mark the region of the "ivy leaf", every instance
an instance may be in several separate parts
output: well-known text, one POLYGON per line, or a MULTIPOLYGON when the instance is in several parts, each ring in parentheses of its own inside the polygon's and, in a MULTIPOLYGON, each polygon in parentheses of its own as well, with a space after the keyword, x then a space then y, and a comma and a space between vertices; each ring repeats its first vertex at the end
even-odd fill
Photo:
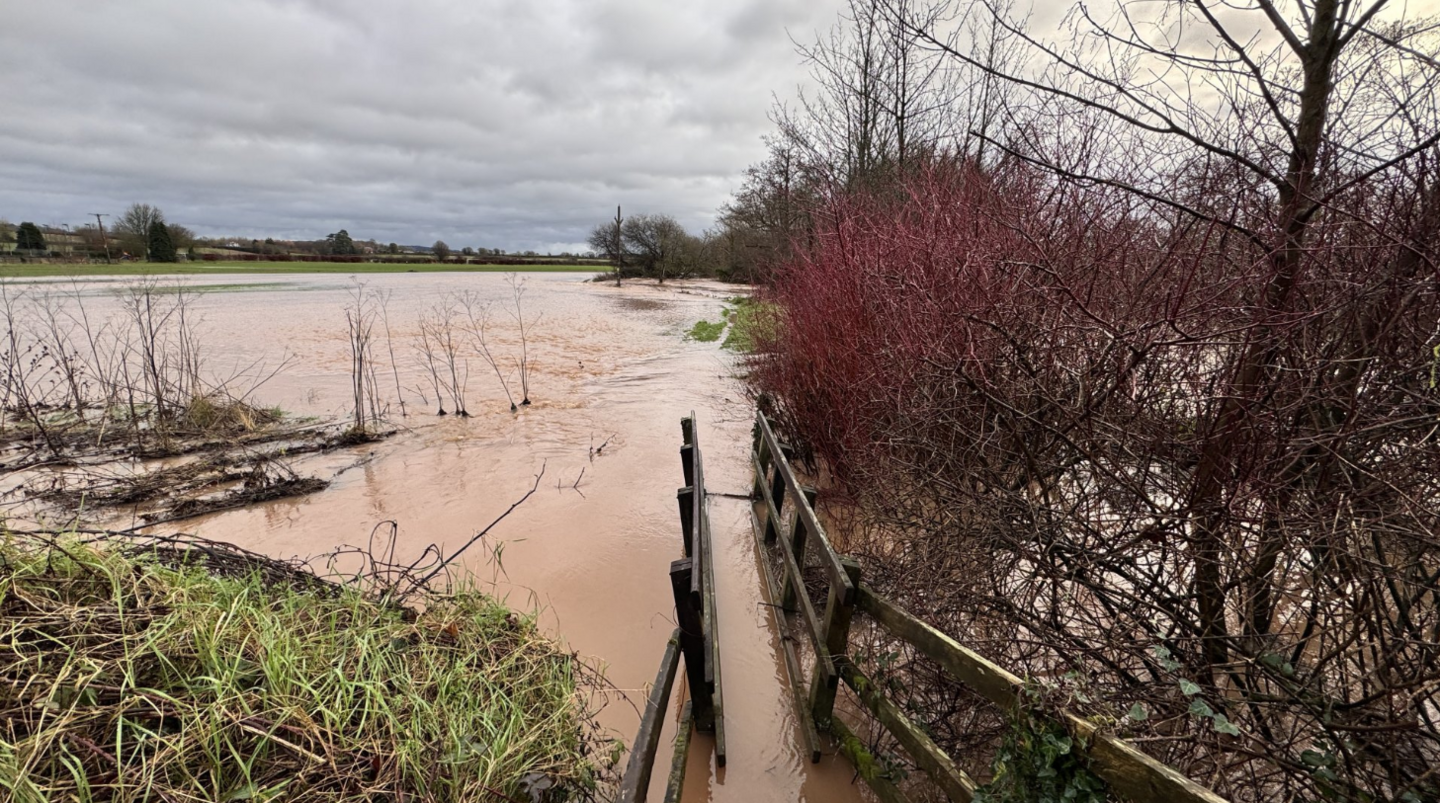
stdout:
POLYGON ((1200 687, 1195 683, 1187 679, 1179 679, 1179 686, 1183 694, 1187 696, 1193 696, 1201 692, 1200 687))
POLYGON ((1213 718, 1213 729, 1217 732, 1234 736, 1239 736, 1240 732, 1237 726, 1230 722, 1224 713, 1216 713, 1213 718))
POLYGON ((1172 654, 1167 648, 1162 645, 1156 645, 1152 650, 1161 664, 1167 671, 1174 672, 1180 668, 1180 663, 1173 658, 1172 654))
POLYGON ((1148 713, 1144 706, 1139 703, 1134 703, 1127 713, 1127 716, 1134 721, 1144 721, 1148 719, 1148 713))
POLYGON ((1208 704, 1202 699, 1197 698, 1191 701, 1189 709, 1189 713, 1196 716, 1203 717, 1210 717, 1214 716, 1214 712, 1208 704))

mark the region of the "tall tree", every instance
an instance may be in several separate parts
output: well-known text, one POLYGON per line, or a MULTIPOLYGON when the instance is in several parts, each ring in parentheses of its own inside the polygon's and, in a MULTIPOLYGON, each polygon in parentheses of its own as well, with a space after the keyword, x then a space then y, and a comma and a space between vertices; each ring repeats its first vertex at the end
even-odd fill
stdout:
POLYGON ((34 222, 22 222, 16 231, 17 241, 17 250, 28 251, 44 251, 47 246, 43 235, 34 222))
MULTIPOLYGON (((956 148, 969 76, 923 37, 908 20, 927 26, 942 22, 952 29, 956 16, 946 0, 850 0, 838 23, 827 35, 796 49, 811 68, 812 90, 802 91, 794 107, 778 106, 773 113, 783 135, 804 152, 813 167, 838 187, 888 176, 918 156, 936 149, 956 148)), ((963 29, 956 29, 942 42, 953 45, 960 37, 963 29)))
POLYGON ((178 253, 168 226, 164 222, 157 220, 151 224, 148 234, 148 259, 152 262, 174 263, 178 261, 178 253))
POLYGON ((348 232, 343 229, 327 236, 325 248, 326 253, 334 255, 352 255, 357 254, 358 250, 348 232))
POLYGON ((439 262, 444 263, 451 255, 451 249, 443 240, 437 240, 432 247, 432 250, 439 262))
POLYGON ((145 255, 148 249, 151 226, 156 222, 164 222, 165 218, 160 209, 149 204, 135 203, 128 208, 113 225, 112 233, 119 242, 123 251, 137 257, 145 255))
POLYGON ((188 252, 193 249, 196 239, 194 232, 187 227, 173 223, 165 223, 172 241, 177 252, 188 252))
POLYGON ((684 272, 680 257, 688 239, 693 239, 673 216, 661 214, 642 214, 632 216, 624 222, 621 230, 624 243, 624 250, 634 255, 642 270, 647 275, 656 276, 662 284, 668 275, 684 272))

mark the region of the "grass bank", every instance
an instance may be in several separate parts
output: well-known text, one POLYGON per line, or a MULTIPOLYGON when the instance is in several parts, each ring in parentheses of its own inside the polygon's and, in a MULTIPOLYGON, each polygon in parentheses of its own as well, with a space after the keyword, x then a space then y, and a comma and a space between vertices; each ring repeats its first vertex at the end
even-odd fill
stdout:
POLYGON ((0 264, 0 278, 28 278, 53 277, 194 275, 255 274, 318 274, 429 273, 434 272, 467 273, 558 272, 593 273, 603 268, 592 265, 557 264, 496 265, 443 265, 435 263, 345 263, 298 262, 235 262, 88 264, 0 264))
POLYGON ((145 551, 5 535, 0 546, 0 717, 0 790, 17 803, 66 800, 359 801, 584 800, 593 796, 597 786, 576 659, 539 634, 533 621, 476 592, 428 597, 422 612, 383 604, 352 588, 319 581, 286 582, 284 573, 259 569, 222 575, 145 551))
POLYGON ((723 336, 722 348, 742 353, 753 353, 759 343, 778 326, 779 317, 778 308, 771 303, 737 295, 727 300, 727 305, 721 309, 720 319, 714 323, 705 320, 697 321, 686 335, 687 339, 703 342, 714 342, 723 336))

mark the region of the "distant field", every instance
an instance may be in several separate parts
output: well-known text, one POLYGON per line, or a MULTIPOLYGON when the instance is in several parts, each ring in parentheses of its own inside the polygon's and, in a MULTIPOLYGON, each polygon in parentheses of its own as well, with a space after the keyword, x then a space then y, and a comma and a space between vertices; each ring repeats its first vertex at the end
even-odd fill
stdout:
POLYGON ((379 273, 434 272, 567 272, 596 273, 608 270, 607 266, 560 264, 491 265, 443 265, 432 263, 377 264, 372 263, 232 262, 171 263, 140 263, 80 265, 70 264, 0 264, 0 278, 23 278, 65 276, 214 275, 229 274, 339 274, 343 275, 379 273))

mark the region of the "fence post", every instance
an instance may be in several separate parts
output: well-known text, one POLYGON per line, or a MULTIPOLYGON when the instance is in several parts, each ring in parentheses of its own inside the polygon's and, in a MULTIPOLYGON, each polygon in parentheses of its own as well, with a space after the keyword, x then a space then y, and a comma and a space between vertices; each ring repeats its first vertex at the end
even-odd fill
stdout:
POLYGON ((654 683, 647 698, 645 711, 621 781, 618 798, 621 803, 645 803, 664 718, 668 706, 674 679, 680 658, 679 647, 679 633, 677 629, 668 642, 654 683))
POLYGON ((700 602, 691 589, 691 576, 694 564, 693 559, 688 558, 671 562, 670 576, 675 604, 681 651, 684 657, 686 676, 693 705, 693 719, 696 729, 703 732, 709 732, 714 730, 713 699, 707 688, 704 671, 704 659, 705 643, 700 602))
MULTIPOLYGON (((797 512, 792 511, 789 528, 790 532, 789 542, 781 545, 781 549, 790 549, 795 558, 796 566, 803 571, 805 566, 807 545, 809 532, 803 520, 799 517, 797 512)), ((806 593, 804 589, 798 586, 786 572, 782 585, 781 605, 784 610, 795 610, 797 603, 797 593, 806 593)), ((817 493, 814 488, 805 487, 801 490, 813 509, 817 493)))
POLYGON ((693 497, 694 491, 693 487, 688 486, 677 489, 677 499, 682 529, 682 537, 684 554, 687 558, 694 557, 692 553, 694 525, 693 516, 693 497))
MULTIPOLYGON (((837 659, 847 654, 849 632, 855 608, 854 604, 846 604, 837 584, 831 583, 823 623, 826 647, 831 657, 837 659)), ((817 660, 811 683, 811 702, 812 716, 818 728, 830 728, 839 679, 838 667, 822 667, 817 660)), ((861 571, 859 563, 849 557, 841 557, 840 561, 852 583, 858 588, 860 584, 861 571)))
POLYGON ((694 447, 690 442, 680 448, 680 453, 685 486, 691 486, 694 484, 694 447))
POLYGON ((755 463, 755 471, 753 495, 756 500, 763 501, 763 491, 764 485, 767 480, 767 471, 772 461, 769 451, 768 444, 763 437, 763 433, 757 419, 753 448, 755 463))
MULTIPOLYGON (((775 463, 775 469, 772 473, 771 484, 771 497, 773 501, 775 510, 778 514, 783 510, 787 486, 783 473, 777 461, 784 459, 782 450, 781 456, 772 455, 772 463, 775 463)), ((775 541, 779 532, 780 523, 773 520, 767 515, 765 534, 765 542, 769 544, 775 541)))

